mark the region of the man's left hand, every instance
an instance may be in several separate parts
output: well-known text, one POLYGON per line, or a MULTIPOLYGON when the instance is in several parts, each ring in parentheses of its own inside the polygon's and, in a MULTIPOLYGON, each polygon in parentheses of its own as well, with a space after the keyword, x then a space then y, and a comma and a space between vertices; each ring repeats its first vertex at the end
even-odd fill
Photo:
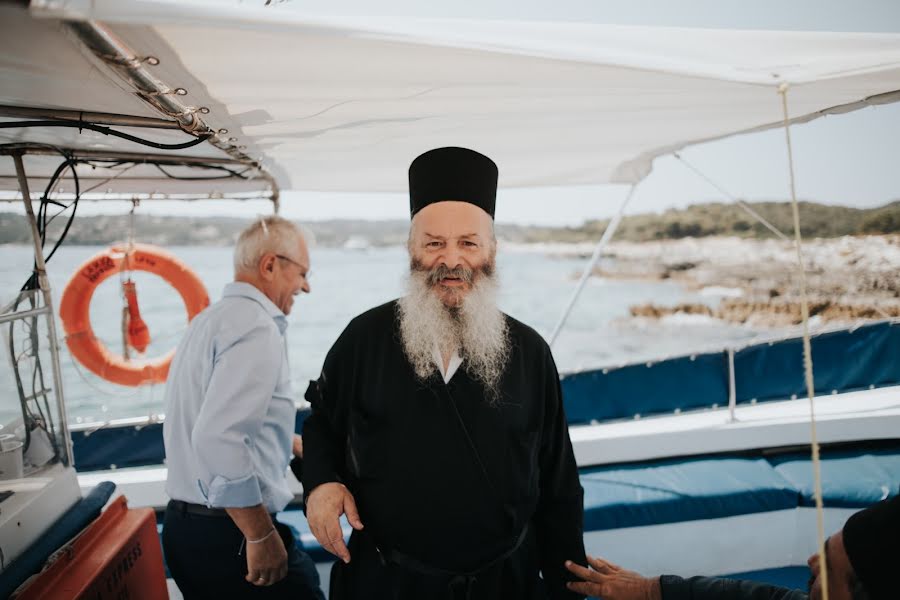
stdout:
POLYGON ((587 559, 591 569, 586 568, 570 561, 566 561, 566 568, 581 579, 581 582, 571 582, 567 584, 569 590, 589 596, 601 597, 605 600, 662 600, 662 594, 658 578, 646 578, 635 572, 626 570, 602 559, 588 556, 587 559))
POLYGON ((299 434, 294 434, 293 438, 292 447, 292 453, 294 457, 302 459, 303 457, 303 445, 302 438, 299 434))

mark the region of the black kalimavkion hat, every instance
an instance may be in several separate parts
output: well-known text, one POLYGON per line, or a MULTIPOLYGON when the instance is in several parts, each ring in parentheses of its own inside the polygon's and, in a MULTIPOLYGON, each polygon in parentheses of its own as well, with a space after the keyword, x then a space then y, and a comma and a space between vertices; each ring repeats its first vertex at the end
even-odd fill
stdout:
POLYGON ((494 218, 498 173, 497 165, 488 157, 473 150, 457 147, 445 147, 431 150, 420 155, 411 163, 409 171, 410 212, 412 217, 421 209, 433 203, 444 201, 460 201, 473 204, 481 208, 494 218))
POLYGON ((900 496, 874 505, 851 516, 843 527, 843 544, 857 577, 872 600, 897 599, 900 587, 897 578, 897 569, 900 564, 900 496))

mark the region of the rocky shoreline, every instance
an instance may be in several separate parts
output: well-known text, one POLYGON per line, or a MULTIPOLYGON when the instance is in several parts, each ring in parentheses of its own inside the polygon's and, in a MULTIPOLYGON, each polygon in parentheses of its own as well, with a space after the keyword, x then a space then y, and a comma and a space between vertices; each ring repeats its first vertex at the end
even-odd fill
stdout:
MULTIPOLYGON (((715 290, 711 295, 723 298, 718 304, 698 303, 664 306, 652 303, 631 306, 633 317, 659 318, 675 314, 697 314, 754 327, 783 327, 800 323, 801 280, 797 272, 797 256, 792 242, 721 237, 709 237, 635 243, 617 242, 610 245, 594 275, 607 278, 628 279, 672 280, 696 291, 715 290)), ((804 241, 803 250, 810 315, 818 322, 839 324, 900 317, 900 235, 858 236, 804 241)))

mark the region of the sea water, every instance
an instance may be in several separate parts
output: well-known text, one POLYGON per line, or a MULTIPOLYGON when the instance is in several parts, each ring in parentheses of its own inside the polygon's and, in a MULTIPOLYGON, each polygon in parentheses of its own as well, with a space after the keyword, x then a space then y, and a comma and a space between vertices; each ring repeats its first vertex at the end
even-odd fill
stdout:
MULTIPOLYGON (((716 304, 716 297, 691 291, 672 281, 613 280, 591 277, 552 351, 561 372, 636 362, 724 347, 754 337, 755 331, 713 320, 653 322, 629 318, 629 306, 649 302, 667 306, 689 301, 716 304)), ((402 293, 409 262, 404 248, 335 249, 318 247, 311 250, 311 294, 297 298, 289 317, 288 350, 294 393, 301 399, 309 380, 317 377, 327 351, 351 318, 402 293)), ((587 259, 519 247, 505 251, 501 245, 498 257, 502 309, 548 338, 568 301, 587 259)), ((94 422, 163 413, 164 384, 130 389, 102 380, 76 363, 61 340, 61 364, 69 422, 94 422)), ((145 357, 159 356, 175 346, 188 323, 180 296, 161 279, 149 273, 134 272, 141 312, 153 338, 145 357)), ((122 353, 121 321, 123 304, 120 277, 114 276, 97 288, 90 308, 93 331, 113 352, 122 353)), ((167 247, 197 273, 206 286, 212 302, 220 298, 224 285, 232 279, 232 250, 224 247, 167 247)), ((33 253, 31 246, 1 246, 0 299, 4 305, 13 299, 29 275, 33 253)), ((80 265, 103 248, 84 246, 63 246, 47 265, 57 311, 64 286, 80 265)), ((19 413, 19 396, 9 375, 9 350, 4 348, 0 416, 19 413)), ((50 363, 43 366, 49 378, 50 363)))

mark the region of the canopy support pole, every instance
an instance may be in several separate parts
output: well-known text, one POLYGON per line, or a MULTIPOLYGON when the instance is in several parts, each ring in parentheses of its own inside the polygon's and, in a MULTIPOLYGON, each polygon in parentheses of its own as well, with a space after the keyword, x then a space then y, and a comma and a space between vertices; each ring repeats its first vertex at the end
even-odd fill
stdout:
POLYGON ((71 465, 73 455, 70 436, 68 429, 68 419, 64 397, 57 332, 51 292, 46 270, 46 265, 43 254, 43 249, 35 215, 33 210, 30 192, 22 158, 23 152, 13 154, 16 170, 27 218, 30 225, 34 246, 35 267, 39 286, 43 296, 44 308, 48 311, 47 320, 49 347, 52 366, 54 385, 59 406, 61 420, 59 424, 60 432, 65 444, 66 452, 62 459, 65 465, 71 465))
POLYGON ((633 196, 637 187, 636 183, 631 186, 618 211, 606 228, 593 253, 592 257, 582 273, 581 277, 569 301, 551 335, 549 341, 550 346, 553 346, 570 315, 572 310, 606 247, 618 228, 623 217, 626 208, 633 196))
POLYGON ((729 396, 728 406, 729 422, 733 423, 737 421, 736 414, 736 380, 734 360, 735 354, 734 348, 729 348, 727 352, 729 380, 728 384, 729 396))

